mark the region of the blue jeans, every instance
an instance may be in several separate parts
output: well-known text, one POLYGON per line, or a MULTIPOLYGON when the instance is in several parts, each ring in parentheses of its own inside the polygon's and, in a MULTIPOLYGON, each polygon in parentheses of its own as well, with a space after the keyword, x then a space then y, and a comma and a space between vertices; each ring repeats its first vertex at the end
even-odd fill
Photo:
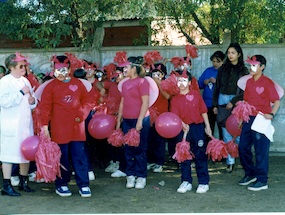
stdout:
POLYGON ((68 158, 71 158, 72 163, 75 173, 75 179, 78 187, 80 188, 84 187, 89 186, 88 169, 88 165, 87 161, 86 154, 84 147, 85 142, 83 141, 72 141, 66 144, 59 144, 60 149, 62 154, 60 160, 61 163, 66 170, 64 170, 61 166, 61 174, 62 178, 57 177, 55 184, 57 188, 63 186, 67 186, 69 181, 70 181, 70 164, 70 159, 68 158))
MULTIPOLYGON (((147 174, 147 148, 148 136, 150 124, 150 120, 149 116, 143 119, 143 127, 140 132, 140 143, 138 147, 131 146, 125 145, 124 148, 125 155, 126 161, 126 172, 125 172, 127 176, 135 176, 139 177, 146 178, 147 174)), ((122 130, 125 135, 130 129, 131 129, 136 127, 137 119, 123 119, 122 126, 122 130)))
MULTIPOLYGON (((193 161, 195 162, 195 167, 197 175, 198 180, 198 184, 208 184, 210 179, 209 177, 208 168, 208 158, 206 154, 206 150, 207 144, 204 131, 204 125, 205 124, 202 123, 198 124, 190 124, 190 129, 188 134, 187 135, 186 140, 191 143, 190 144, 190 148, 193 153, 195 157, 193 161)), ((191 160, 187 160, 181 163, 181 181, 187 181, 192 184, 191 167, 191 160)), ((177 143, 182 141, 183 135, 183 130, 176 138, 177 143)))
POLYGON ((257 180, 263 183, 267 183, 268 179, 269 159, 269 155, 270 141, 265 135, 252 130, 251 131, 251 126, 255 118, 255 117, 251 116, 248 123, 244 122, 242 128, 239 146, 239 155, 241 164, 245 172, 245 176, 256 176, 257 180), (254 146, 256 163, 254 165, 253 161, 252 146, 254 146))

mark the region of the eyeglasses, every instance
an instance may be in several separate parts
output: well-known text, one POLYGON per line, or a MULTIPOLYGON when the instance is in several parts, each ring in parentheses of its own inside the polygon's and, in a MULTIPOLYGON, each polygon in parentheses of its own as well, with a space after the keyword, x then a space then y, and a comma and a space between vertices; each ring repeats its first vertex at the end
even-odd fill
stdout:
POLYGON ((21 69, 26 68, 26 65, 19 65, 20 70, 21 69))

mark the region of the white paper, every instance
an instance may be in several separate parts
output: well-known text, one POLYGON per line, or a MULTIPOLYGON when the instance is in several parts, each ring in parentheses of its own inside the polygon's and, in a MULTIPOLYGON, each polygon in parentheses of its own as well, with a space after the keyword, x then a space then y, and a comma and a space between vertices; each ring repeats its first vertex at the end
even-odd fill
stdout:
POLYGON ((264 134, 272 143, 273 141, 273 135, 275 131, 275 130, 272 124, 270 119, 266 119, 263 115, 263 113, 259 112, 254 120, 252 124, 251 129, 255 131, 264 134))

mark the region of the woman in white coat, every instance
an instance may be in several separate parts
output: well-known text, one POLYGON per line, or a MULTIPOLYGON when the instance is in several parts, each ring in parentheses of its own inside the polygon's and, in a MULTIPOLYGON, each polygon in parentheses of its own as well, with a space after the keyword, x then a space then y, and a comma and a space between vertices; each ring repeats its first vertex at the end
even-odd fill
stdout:
POLYGON ((27 178, 29 166, 29 161, 24 158, 21 152, 21 144, 23 140, 30 136, 34 135, 33 126, 32 114, 31 110, 36 107, 37 101, 33 95, 33 91, 29 81, 24 77, 25 71, 25 67, 27 63, 27 59, 18 53, 7 56, 5 64, 10 73, 2 78, 0 81, 0 97, 1 115, 0 119, 1 123, 0 159, 2 163, 3 179, 3 185, 1 191, 1 195, 20 196, 20 193, 16 192, 11 185, 10 181, 12 170, 12 165, 16 163, 20 164, 20 177, 19 190, 23 190, 27 192, 34 192, 27 184, 27 178))

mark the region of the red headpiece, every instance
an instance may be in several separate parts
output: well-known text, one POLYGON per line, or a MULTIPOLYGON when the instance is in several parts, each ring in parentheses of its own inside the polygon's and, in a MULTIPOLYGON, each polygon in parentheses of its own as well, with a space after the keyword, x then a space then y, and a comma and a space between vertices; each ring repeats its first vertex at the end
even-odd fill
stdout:
POLYGON ((256 56, 252 56, 251 59, 248 55, 247 58, 248 59, 244 61, 248 63, 248 64, 255 65, 261 64, 262 63, 256 60, 256 56))
POLYGON ((28 63, 28 59, 29 58, 25 57, 18 52, 16 52, 15 55, 16 55, 15 59, 11 60, 14 62, 26 61, 27 65, 28 63))
POLYGON ((198 51, 198 49, 192 45, 188 44, 185 46, 186 54, 187 52, 187 57, 196 58, 198 57, 197 49, 198 51))

